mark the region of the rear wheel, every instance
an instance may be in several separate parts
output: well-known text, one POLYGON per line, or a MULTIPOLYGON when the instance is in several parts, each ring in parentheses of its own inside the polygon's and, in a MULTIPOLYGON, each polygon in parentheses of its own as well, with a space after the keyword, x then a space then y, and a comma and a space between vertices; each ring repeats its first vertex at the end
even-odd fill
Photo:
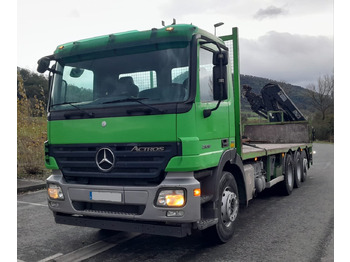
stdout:
POLYGON ((218 223, 211 227, 204 230, 203 232, 207 238, 212 241, 219 243, 225 243, 231 239, 233 235, 234 231, 234 227, 238 216, 239 206, 239 201, 238 188, 234 176, 228 172, 224 172, 220 180, 219 185, 219 205, 216 210, 218 219, 218 223))
POLYGON ((299 151, 297 151, 295 152, 294 161, 294 186, 295 188, 299 188, 301 186, 302 172, 302 168, 303 162, 302 164, 302 159, 301 155, 299 151))
POLYGON ((307 177, 308 165, 308 161, 306 156, 306 152, 305 150, 301 152, 302 165, 301 180, 302 182, 306 181, 307 177))
POLYGON ((286 195, 290 195, 292 192, 294 185, 294 181, 293 160, 291 155, 289 154, 288 153, 285 160, 284 177, 284 181, 282 181, 280 186, 282 194, 286 195))

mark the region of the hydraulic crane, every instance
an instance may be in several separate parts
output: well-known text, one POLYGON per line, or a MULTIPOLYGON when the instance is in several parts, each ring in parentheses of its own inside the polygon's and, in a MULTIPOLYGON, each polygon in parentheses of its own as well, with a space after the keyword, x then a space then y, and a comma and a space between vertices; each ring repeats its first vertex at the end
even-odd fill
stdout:
POLYGON ((252 88, 248 85, 243 85, 242 92, 243 97, 247 98, 252 110, 259 115, 267 119, 271 122, 292 121, 304 121, 306 120, 302 113, 299 110, 287 95, 283 89, 277 84, 269 83, 264 86, 261 90, 261 95, 258 95, 252 92, 252 88), (281 114, 275 114, 276 111, 283 111, 283 120, 281 114))

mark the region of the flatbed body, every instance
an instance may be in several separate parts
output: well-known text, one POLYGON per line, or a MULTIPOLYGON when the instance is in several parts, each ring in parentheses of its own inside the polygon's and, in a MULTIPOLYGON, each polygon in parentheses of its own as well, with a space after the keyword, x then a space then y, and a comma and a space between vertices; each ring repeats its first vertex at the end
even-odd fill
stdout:
POLYGON ((242 160, 246 160, 253 159, 257 157, 261 157, 266 156, 282 153, 286 153, 291 150, 291 151, 295 151, 299 149, 303 149, 312 147, 312 143, 285 143, 281 144, 269 143, 251 143, 249 144, 243 144, 242 149, 242 160))

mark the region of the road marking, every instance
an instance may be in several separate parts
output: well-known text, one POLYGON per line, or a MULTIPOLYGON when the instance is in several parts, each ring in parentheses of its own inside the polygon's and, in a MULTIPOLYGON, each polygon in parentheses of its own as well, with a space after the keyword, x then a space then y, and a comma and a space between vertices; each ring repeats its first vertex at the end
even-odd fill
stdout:
POLYGON ((54 261, 57 262, 79 262, 92 257, 103 252, 116 246, 117 245, 132 239, 142 234, 137 233, 128 233, 122 232, 110 237, 102 240, 82 248, 76 250, 72 252, 55 258, 54 261))
POLYGON ((37 206, 49 207, 48 206, 47 204, 34 203, 21 201, 17 201, 17 203, 23 204, 27 204, 37 206))
POLYGON ((53 255, 38 261, 39 262, 47 262, 52 260, 63 255, 62 253, 58 253, 54 255, 53 255))

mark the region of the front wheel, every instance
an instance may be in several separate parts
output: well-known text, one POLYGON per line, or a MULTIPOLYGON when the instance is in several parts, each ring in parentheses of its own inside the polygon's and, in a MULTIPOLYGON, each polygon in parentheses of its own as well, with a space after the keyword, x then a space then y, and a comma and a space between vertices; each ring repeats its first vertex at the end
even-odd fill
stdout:
POLYGON ((210 228, 205 229, 203 233, 212 241, 219 243, 225 243, 231 239, 233 235, 234 231, 234 227, 238 216, 239 206, 239 199, 238 188, 234 176, 228 172, 224 172, 220 180, 218 189, 219 191, 219 205, 216 210, 218 219, 218 223, 210 228))

